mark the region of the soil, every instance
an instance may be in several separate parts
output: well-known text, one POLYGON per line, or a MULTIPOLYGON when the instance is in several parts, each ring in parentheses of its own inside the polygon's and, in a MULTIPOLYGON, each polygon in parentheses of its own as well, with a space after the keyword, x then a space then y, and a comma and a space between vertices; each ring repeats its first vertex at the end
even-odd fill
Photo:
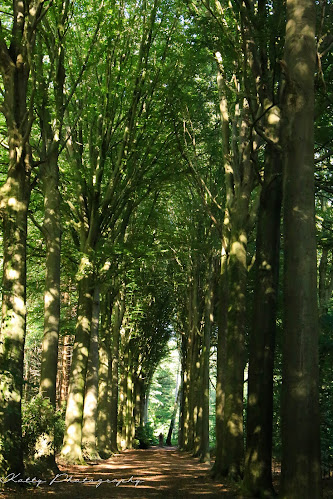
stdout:
POLYGON ((0 497, 9 497, 50 498, 54 497, 65 498, 139 498, 162 497, 171 498, 206 497, 217 498, 221 497, 230 498, 237 497, 230 489, 212 480, 209 475, 210 465, 199 463, 198 459, 192 458, 189 454, 179 452, 175 447, 153 447, 147 450, 127 450, 107 460, 93 462, 86 466, 65 466, 58 463, 59 468, 63 476, 59 476, 55 482, 50 485, 50 481, 37 487, 25 487, 20 490, 4 490, 0 497), (93 483, 82 483, 83 479, 95 481, 93 483), (74 479, 79 479, 81 483, 73 483, 74 479), (71 482, 59 482, 70 478, 71 482), (108 480, 113 483, 97 483, 108 480), (123 483, 118 483, 122 479, 123 483))
MULTIPOLYGON (((241 498, 235 488, 213 481, 210 477, 210 465, 201 463, 187 453, 179 452, 175 447, 153 447, 147 450, 128 450, 114 456, 107 460, 91 462, 85 466, 68 466, 58 463, 59 468, 62 475, 48 480, 39 486, 19 487, 12 489, 5 485, 4 491, 0 493, 1 498, 62 498, 82 499, 89 498, 139 498, 143 499, 156 497, 177 498, 203 498, 207 497, 216 498, 241 498)), ((333 498, 333 479, 324 480, 324 498, 333 498)), ((274 483, 278 486, 278 473, 274 473, 274 483)))

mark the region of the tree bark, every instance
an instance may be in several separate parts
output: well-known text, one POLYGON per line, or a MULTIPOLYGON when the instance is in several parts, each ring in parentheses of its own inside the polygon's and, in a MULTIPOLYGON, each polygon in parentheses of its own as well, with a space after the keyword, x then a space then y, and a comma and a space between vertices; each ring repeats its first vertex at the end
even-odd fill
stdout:
POLYGON ((186 345, 187 341, 184 331, 181 337, 181 383, 180 402, 179 419, 179 423, 178 446, 182 451, 185 447, 187 436, 186 428, 185 426, 187 406, 186 405, 186 392, 187 388, 186 384, 187 380, 186 367, 186 345))
POLYGON ((180 396, 182 388, 182 387, 178 385, 179 381, 179 371, 177 377, 177 382, 174 406, 169 428, 166 440, 166 446, 171 446, 172 444, 172 435, 175 423, 177 413, 178 409, 180 396))
POLYGON ((247 441, 244 486, 247 491, 255 496, 259 494, 268 496, 273 494, 272 475, 272 436, 273 414, 273 376, 276 322, 279 264, 280 218, 282 194, 281 157, 271 146, 267 146, 268 150, 265 165, 265 178, 260 201, 257 226, 256 251, 256 274, 254 294, 254 306, 253 329, 250 336, 250 348, 248 383, 247 432, 247 441))
POLYGON ((89 356, 88 361, 86 380, 85 394, 83 415, 82 438, 82 447, 85 459, 99 459, 97 444, 97 426, 98 404, 98 389, 99 347, 98 349, 100 304, 99 291, 99 286, 96 284, 94 292, 92 310, 91 332, 89 356))
POLYGON ((7 465, 11 472, 19 473, 23 471, 21 416, 21 404, 23 385, 23 364, 26 322, 26 257, 27 215, 30 196, 30 179, 32 164, 32 156, 29 141, 32 123, 33 96, 34 82, 31 76, 31 65, 35 44, 35 37, 43 2, 37 1, 26 6, 21 2, 13 0, 13 21, 10 47, 6 45, 7 34, 5 35, 0 24, 0 69, 3 80, 4 91, 3 110, 6 120, 9 154, 9 162, 7 179, 1 190, 1 209, 3 220, 3 267, 2 290, 2 318, 0 344, 0 368, 1 374, 0 393, 0 430, 3 440, 0 461, 0 468, 5 473, 7 465), (29 96, 30 102, 27 104, 29 84, 33 90, 29 96))
POLYGON ((209 381, 210 341, 213 318, 213 296, 212 281, 211 258, 208 264, 208 274, 206 286, 205 303, 205 311, 204 330, 202 354, 201 374, 202 382, 202 392, 198 395, 202 397, 202 421, 201 438, 199 454, 200 460, 202 462, 210 462, 209 435, 209 381))
POLYGON ((316 248, 314 193, 314 76, 316 64, 316 47, 315 32, 316 14, 315 3, 311 0, 287 0, 287 18, 285 48, 285 66, 286 86, 284 91, 283 110, 284 149, 285 153, 283 188, 284 216, 284 334, 283 357, 282 412, 282 458, 281 497, 285 499, 316 499, 322 496, 321 477, 318 384, 318 330, 316 248))
POLYGON ((21 150, 21 145, 12 136, 11 140, 12 158, 7 179, 8 186, 6 207, 3 216, 3 259, 1 344, 0 359, 1 372, 0 421, 4 459, 8 464, 10 471, 16 473, 22 473, 23 469, 22 435, 21 422, 21 401, 23 393, 23 361, 26 326, 26 249, 27 227, 27 214, 29 198, 29 174, 26 170, 30 163, 30 153, 26 150, 22 152, 23 157, 16 157, 16 148, 21 150))
POLYGON ((67 399, 68 389, 69 376, 71 363, 72 347, 71 338, 69 335, 64 335, 62 339, 61 344, 59 362, 57 376, 57 409, 61 408, 67 399))
MULTIPOLYGON (((215 475, 228 476, 234 480, 242 477, 244 469, 243 412, 243 388, 245 360, 246 302, 247 264, 246 257, 250 211, 250 197, 254 185, 253 160, 251 153, 253 146, 253 133, 249 124, 249 105, 247 99, 242 99, 242 103, 236 103, 233 124, 233 134, 230 146, 230 124, 226 86, 223 76, 224 72, 221 54, 216 53, 216 59, 219 67, 217 79, 219 93, 226 192, 226 208, 224 216, 222 245, 226 260, 222 265, 227 265, 227 274, 228 278, 224 283, 228 292, 227 326, 222 334, 225 351, 222 355, 218 353, 218 362, 227 363, 218 367, 217 393, 217 422, 221 423, 224 428, 218 430, 218 442, 217 457, 213 471, 215 475)), ((218 347, 222 348, 222 337, 218 347)))
POLYGON ((125 310, 125 298, 122 292, 118 297, 115 304, 115 311, 112 335, 112 354, 111 387, 110 412, 110 443, 113 453, 118 451, 117 437, 118 425, 118 394, 119 372, 119 354, 120 332, 125 310))
POLYGON ((98 438, 98 451, 100 456, 105 459, 111 455, 110 440, 108 425, 110 417, 109 411, 110 407, 110 402, 111 378, 110 374, 111 362, 111 315, 112 311, 111 296, 111 292, 105 292, 101 305, 101 324, 99 342, 99 375, 98 398, 98 424, 97 428, 98 438))
POLYGON ((243 418, 243 390, 245 357, 246 300, 245 302, 247 273, 246 252, 247 233, 241 228, 235 229, 233 226, 230 241, 230 252, 228 260, 228 324, 226 334, 226 349, 225 358, 226 362, 224 384, 224 392, 225 400, 224 409, 223 450, 223 463, 220 471, 222 475, 237 479, 242 476, 244 455, 243 418))
POLYGON ((224 428, 225 384, 226 354, 226 339, 228 323, 227 319, 228 303, 228 277, 227 254, 222 246, 221 262, 220 263, 218 280, 217 315, 218 334, 217 355, 217 370, 216 393, 216 458, 212 470, 212 475, 218 478, 221 472, 224 456, 224 428))
MULTIPOLYGON (((55 410, 56 404, 56 388, 58 357, 58 347, 60 320, 60 286, 61 232, 60 209, 60 197, 58 188, 59 182, 58 159, 58 146, 55 142, 50 148, 46 167, 43 174, 44 216, 43 232, 46 243, 46 269, 44 299, 44 330, 42 346, 41 363, 40 392, 44 398, 48 398, 55 410)), ((43 436, 50 444, 40 446, 38 452, 39 462, 45 469, 49 468, 52 472, 57 470, 54 451, 54 433, 43 436)))
POLYGON ((134 434, 133 431, 134 424, 133 417, 133 391, 132 368, 132 352, 129 344, 128 355, 128 362, 126 366, 126 408, 125 427, 126 441, 125 439, 127 449, 131 449, 133 445, 134 434))
POLYGON ((65 421, 66 427, 61 455, 68 462, 77 463, 81 463, 83 460, 81 447, 82 443, 82 425, 86 375, 90 343, 91 322, 93 297, 91 286, 92 275, 90 273, 90 263, 88 257, 83 257, 81 263, 82 276, 79 282, 79 294, 78 315, 73 353, 69 386, 68 400, 65 421))

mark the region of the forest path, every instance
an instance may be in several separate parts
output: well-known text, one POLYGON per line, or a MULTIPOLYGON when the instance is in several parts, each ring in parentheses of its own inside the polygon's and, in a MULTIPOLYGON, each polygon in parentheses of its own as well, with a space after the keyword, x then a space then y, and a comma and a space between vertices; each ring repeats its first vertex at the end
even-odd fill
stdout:
MULTIPOLYGON (((139 498, 162 497, 173 498, 210 497, 214 498, 225 497, 233 498, 237 497, 227 488, 211 479, 209 473, 210 465, 199 463, 198 459, 192 458, 189 454, 179 452, 175 447, 153 447, 147 450, 128 450, 107 460, 84 466, 59 466, 61 473, 65 473, 75 479, 82 481, 94 480, 94 483, 63 483, 55 482, 51 485, 49 479, 46 484, 16 492, 0 494, 0 497, 21 497, 40 498, 44 497, 75 498, 139 498), (96 485, 99 480, 121 480, 131 480, 127 483, 122 483, 117 486, 113 483, 101 483, 97 488, 96 485), (135 486, 135 479, 143 480, 135 486)), ((66 478, 65 474, 57 480, 66 478)))

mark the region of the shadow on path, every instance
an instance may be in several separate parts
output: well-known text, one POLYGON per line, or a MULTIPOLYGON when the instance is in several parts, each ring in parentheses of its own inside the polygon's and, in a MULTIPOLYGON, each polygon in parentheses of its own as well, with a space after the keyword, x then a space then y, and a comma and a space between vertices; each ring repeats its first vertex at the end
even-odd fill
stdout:
POLYGON ((0 497, 21 497, 40 498, 45 497, 74 498, 138 498, 163 497, 172 498, 209 497, 213 498, 226 497, 233 498, 237 497, 232 492, 222 485, 213 481, 209 475, 210 465, 200 463, 188 454, 179 452, 175 447, 166 448, 153 447, 147 450, 129 450, 104 461, 99 461, 86 466, 58 466, 64 475, 59 477, 52 485, 49 479, 46 484, 16 492, 0 494, 0 497), (79 483, 59 482, 64 479, 79 480, 79 483), (84 481, 93 480, 93 483, 81 483, 84 481), (116 480, 125 480, 117 485, 116 480), (140 479, 140 483, 135 482, 140 479))

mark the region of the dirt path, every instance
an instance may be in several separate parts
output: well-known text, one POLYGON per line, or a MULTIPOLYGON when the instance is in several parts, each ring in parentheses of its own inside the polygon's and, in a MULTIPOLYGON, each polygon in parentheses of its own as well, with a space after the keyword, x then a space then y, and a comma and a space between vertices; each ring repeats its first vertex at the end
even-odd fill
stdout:
POLYGON ((48 481, 38 487, 30 487, 18 492, 0 493, 0 497, 20 498, 24 497, 37 498, 51 497, 68 498, 135 498, 165 497, 170 498, 210 497, 215 498, 233 498, 237 497, 225 487, 211 480, 209 473, 210 466, 199 462, 185 453, 181 453, 175 448, 162 448, 154 447, 147 450, 131 450, 115 456, 108 460, 87 466, 59 466, 62 473, 67 474, 60 477, 52 484, 48 481), (61 482, 59 481, 66 478, 72 481, 78 479, 81 483, 61 482), (82 483, 85 479, 94 481, 94 483, 82 483), (125 480, 117 486, 115 480, 125 480), (102 482, 96 487, 100 481, 108 480, 113 483, 102 482), (138 484, 136 480, 142 481, 138 484))

